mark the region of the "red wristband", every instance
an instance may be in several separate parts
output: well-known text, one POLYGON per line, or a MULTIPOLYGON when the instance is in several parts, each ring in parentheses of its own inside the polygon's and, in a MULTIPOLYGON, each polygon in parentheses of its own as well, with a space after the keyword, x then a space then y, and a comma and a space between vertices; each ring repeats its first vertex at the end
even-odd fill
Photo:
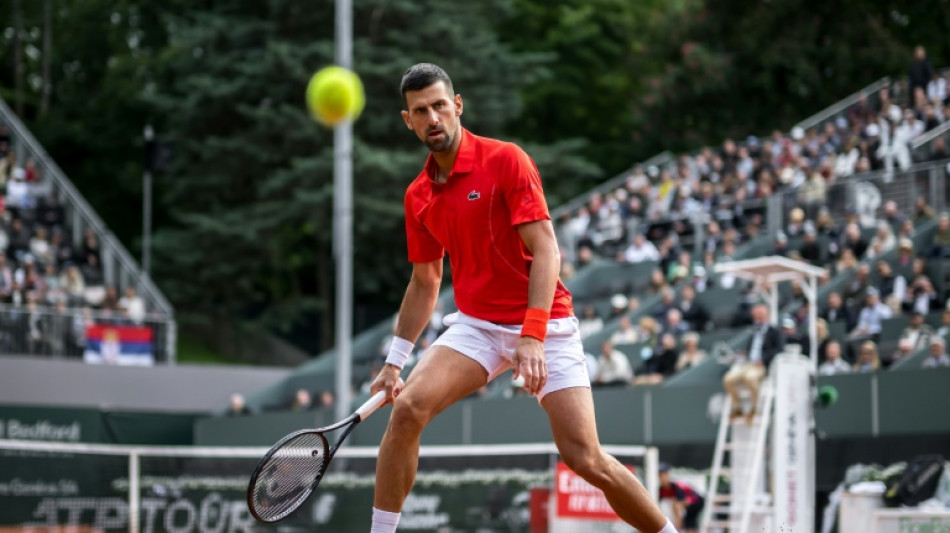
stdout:
POLYGON ((543 342, 545 338, 550 314, 548 311, 538 308, 527 308, 521 332, 521 336, 527 336, 535 338, 543 342))

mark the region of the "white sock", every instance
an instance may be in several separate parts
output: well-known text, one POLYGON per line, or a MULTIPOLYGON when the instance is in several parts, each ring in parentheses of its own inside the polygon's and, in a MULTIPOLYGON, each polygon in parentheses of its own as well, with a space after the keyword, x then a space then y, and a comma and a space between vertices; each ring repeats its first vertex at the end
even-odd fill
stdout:
POLYGON ((668 519, 665 525, 658 533, 678 533, 671 522, 668 519))
POLYGON ((394 513, 381 510, 374 507, 372 514, 372 525, 370 533, 395 533, 400 517, 400 513, 394 513))

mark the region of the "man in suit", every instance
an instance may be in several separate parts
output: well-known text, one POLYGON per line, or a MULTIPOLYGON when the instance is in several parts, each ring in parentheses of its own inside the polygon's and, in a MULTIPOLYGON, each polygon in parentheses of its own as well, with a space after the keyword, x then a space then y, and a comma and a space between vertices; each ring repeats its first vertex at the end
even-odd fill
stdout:
POLYGON ((753 326, 754 332, 745 353, 741 355, 726 374, 723 382, 726 392, 730 395, 732 402, 732 417, 742 416, 742 404, 738 394, 740 387, 746 387, 750 393, 750 410, 747 416, 750 420, 755 415, 759 391, 762 381, 766 375, 768 367, 772 360, 784 347, 785 342, 782 333, 769 323, 769 310, 764 304, 757 304, 752 308, 753 326))

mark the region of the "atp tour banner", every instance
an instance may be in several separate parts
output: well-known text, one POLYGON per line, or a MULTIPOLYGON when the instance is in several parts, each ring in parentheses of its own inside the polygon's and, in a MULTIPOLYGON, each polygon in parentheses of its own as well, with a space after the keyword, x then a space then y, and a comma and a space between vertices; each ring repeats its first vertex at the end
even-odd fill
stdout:
POLYGON ((96 364, 111 364, 145 366, 150 366, 154 364, 153 344, 153 333, 152 328, 133 326, 94 325, 86 328, 86 349, 84 355, 85 362, 96 364))
MULTIPOLYGON (((375 459, 338 458, 316 493, 297 513, 274 527, 257 524, 250 515, 245 498, 248 478, 258 460, 225 457, 205 458, 140 457, 140 504, 137 510, 141 533, 247 533, 259 531, 301 532, 306 531, 367 532, 373 500, 375 459)), ((48 531, 66 526, 72 531, 127 532, 133 514, 129 507, 129 456, 113 456, 6 450, 0 450, 0 531, 48 531)), ((415 486, 404 507, 399 531, 451 531, 455 533, 487 531, 530 532, 530 491, 536 487, 551 487, 554 475, 546 457, 543 468, 483 467, 476 465, 422 464, 415 486)))

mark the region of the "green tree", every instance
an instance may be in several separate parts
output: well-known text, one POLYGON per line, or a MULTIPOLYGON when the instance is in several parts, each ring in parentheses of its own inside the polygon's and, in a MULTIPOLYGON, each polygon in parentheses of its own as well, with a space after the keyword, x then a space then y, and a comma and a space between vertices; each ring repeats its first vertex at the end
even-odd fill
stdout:
MULTIPOLYGON (((323 313, 323 342, 329 341, 333 283, 332 254, 332 134, 315 123, 304 111, 303 91, 310 74, 333 59, 332 1, 306 3, 275 0, 212 4, 202 10, 169 18, 172 40, 158 62, 158 82, 148 96, 175 146, 175 170, 164 201, 176 224, 161 229, 155 239, 161 284, 177 304, 186 322, 239 316, 249 318, 281 331, 290 331, 316 312, 323 313)), ((481 134, 504 136, 504 127, 522 113, 517 91, 542 60, 534 54, 510 52, 493 31, 492 19, 510 8, 505 0, 449 5, 436 1, 427 2, 376 0, 358 4, 355 15, 354 69, 361 75, 367 92, 367 106, 355 126, 354 175, 357 302, 378 302, 391 312, 405 286, 409 267, 406 260, 402 212, 402 192, 421 167, 426 152, 401 121, 398 82, 405 69, 416 61, 434 61, 447 68, 467 102, 464 124, 481 134)), ((588 172, 590 168, 569 154, 570 146, 560 146, 561 153, 539 148, 540 160, 553 169, 588 172)))

